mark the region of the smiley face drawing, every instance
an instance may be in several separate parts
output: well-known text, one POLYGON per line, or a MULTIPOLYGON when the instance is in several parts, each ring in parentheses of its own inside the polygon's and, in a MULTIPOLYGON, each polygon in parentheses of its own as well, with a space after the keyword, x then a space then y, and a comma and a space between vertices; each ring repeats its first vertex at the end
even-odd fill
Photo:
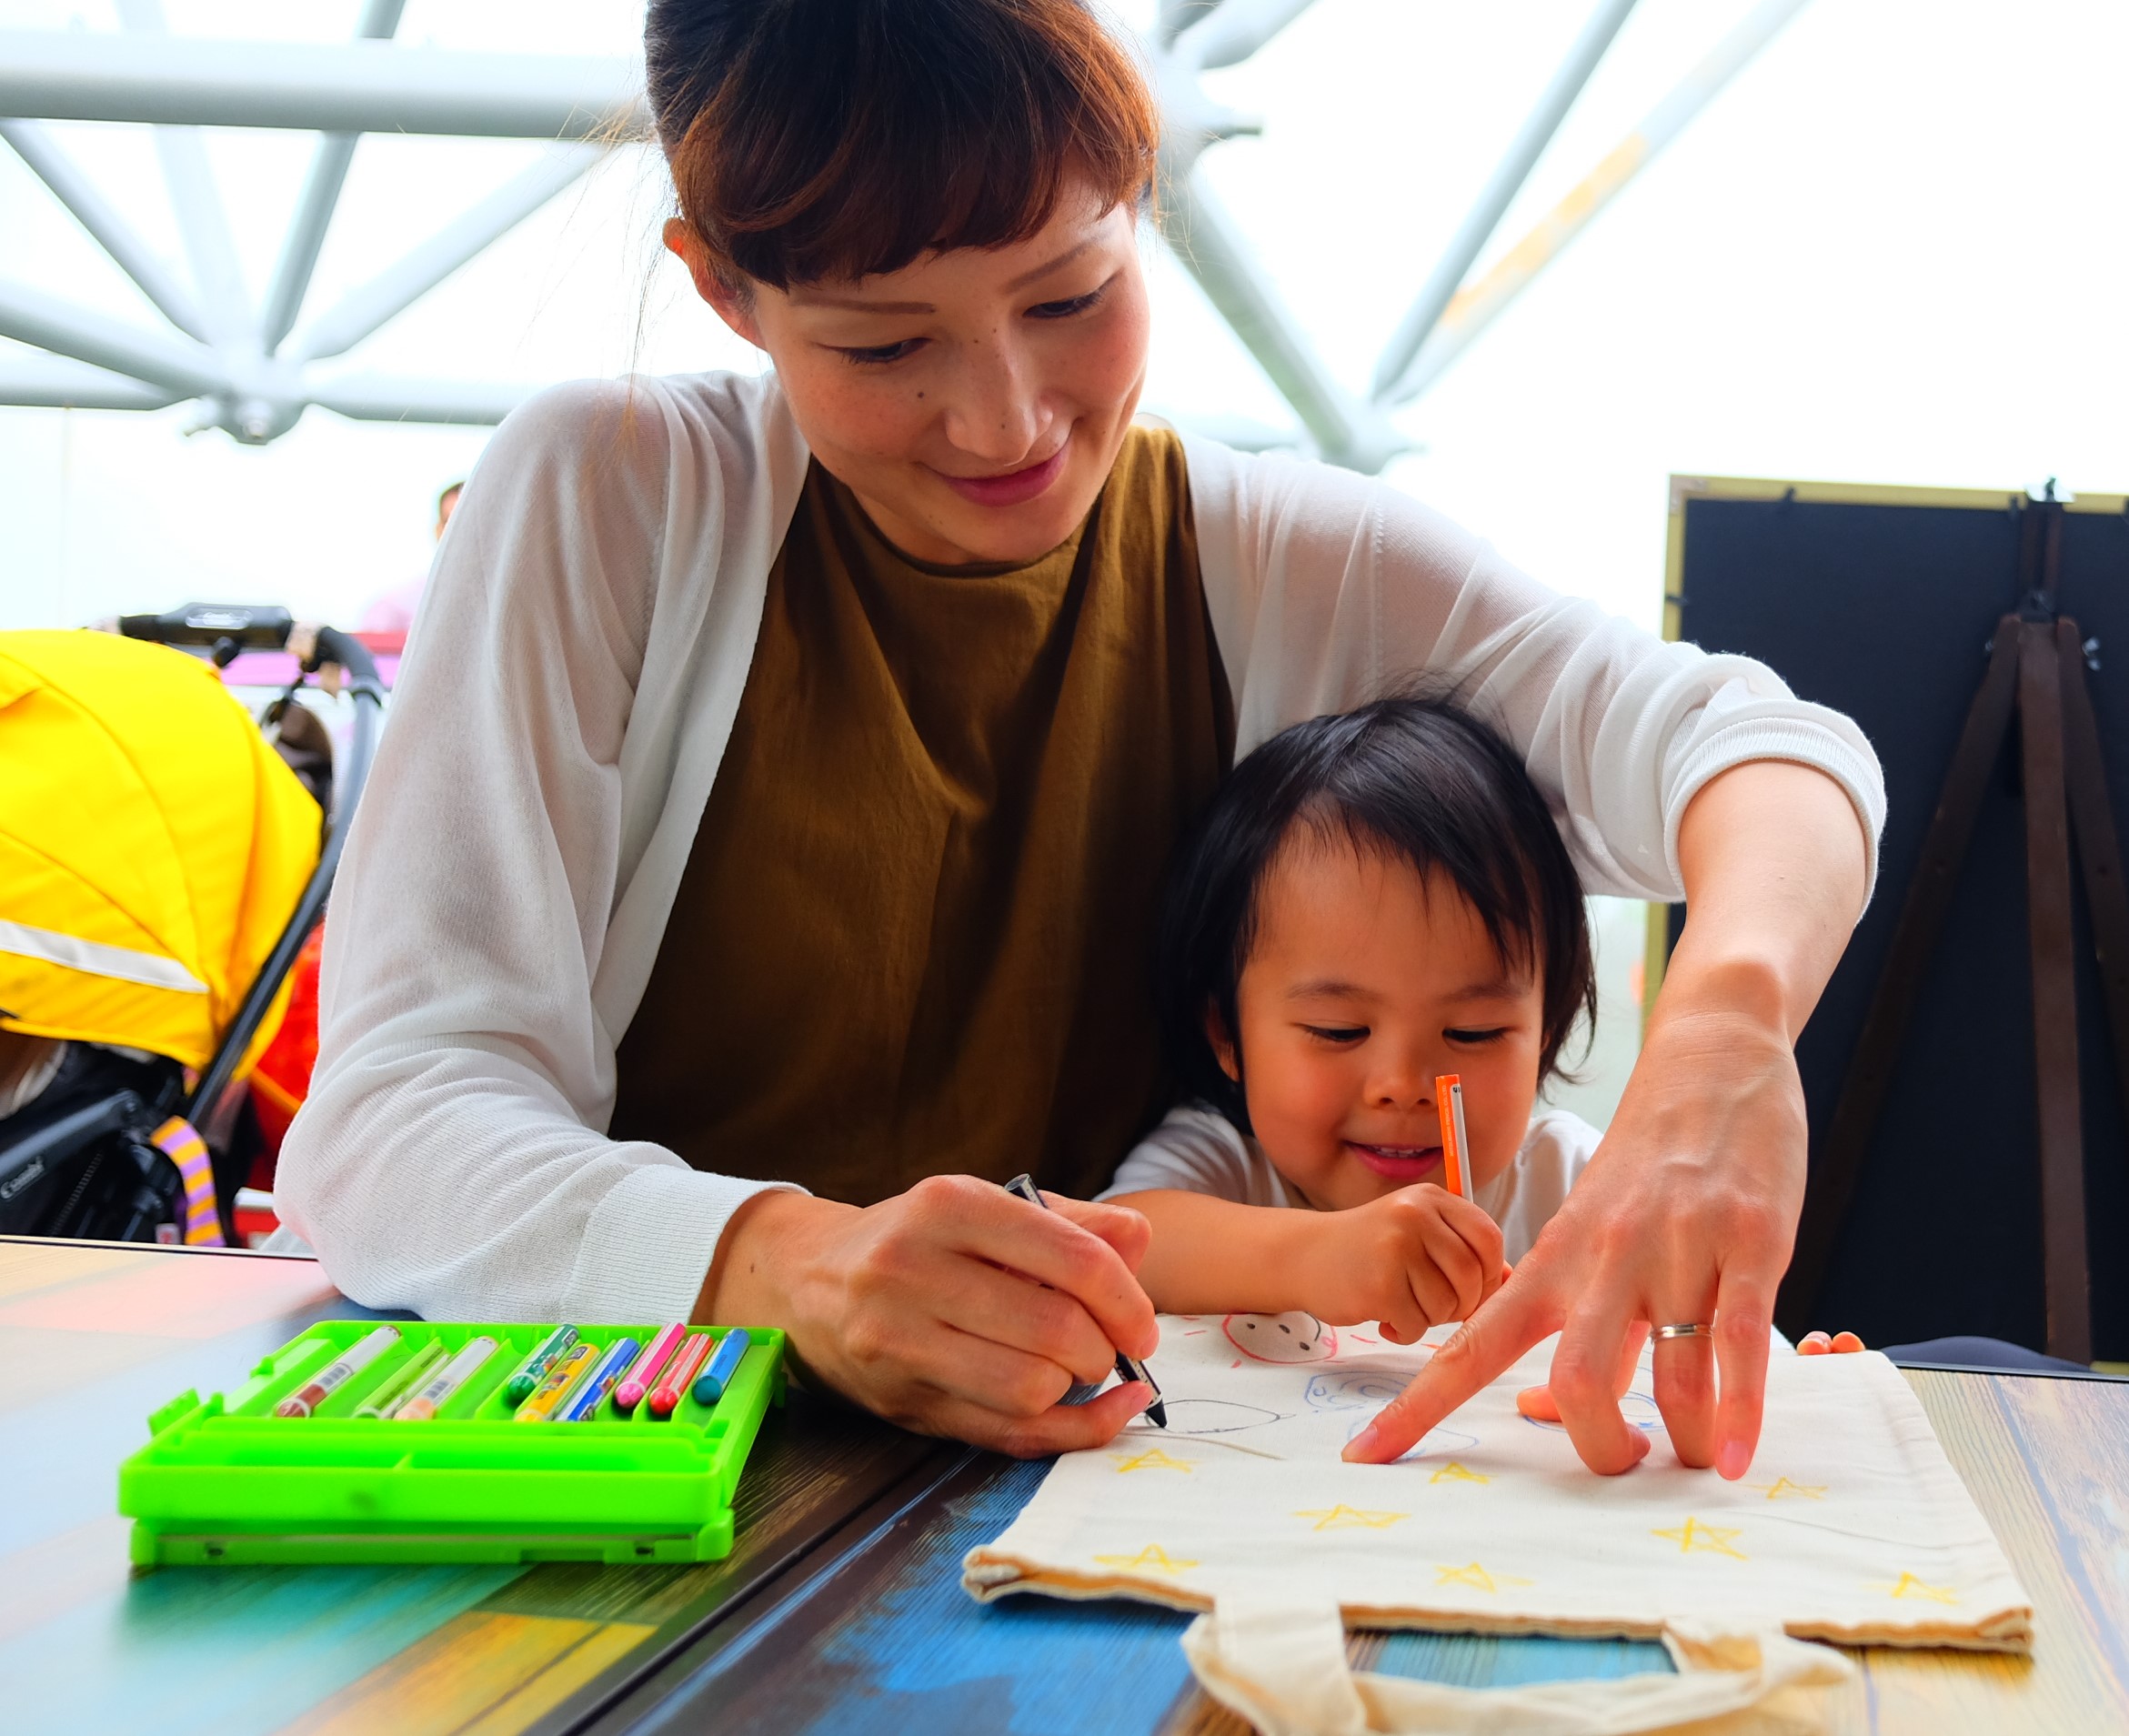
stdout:
POLYGON ((1230 1342, 1243 1355, 1254 1360, 1277 1364, 1298 1364, 1328 1360, 1337 1354, 1337 1332, 1305 1311, 1296 1310, 1275 1315, 1230 1314, 1223 1320, 1223 1330, 1230 1342))

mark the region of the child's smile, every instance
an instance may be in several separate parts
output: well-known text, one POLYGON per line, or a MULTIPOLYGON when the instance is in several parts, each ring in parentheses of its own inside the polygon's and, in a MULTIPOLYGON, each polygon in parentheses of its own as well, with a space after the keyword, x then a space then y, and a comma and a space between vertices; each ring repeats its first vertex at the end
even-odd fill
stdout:
POLYGON ((1438 1143, 1424 1145, 1399 1145, 1367 1143, 1348 1139, 1345 1143, 1348 1150, 1365 1167, 1401 1186, 1426 1181, 1441 1182, 1443 1167, 1441 1149, 1438 1143))

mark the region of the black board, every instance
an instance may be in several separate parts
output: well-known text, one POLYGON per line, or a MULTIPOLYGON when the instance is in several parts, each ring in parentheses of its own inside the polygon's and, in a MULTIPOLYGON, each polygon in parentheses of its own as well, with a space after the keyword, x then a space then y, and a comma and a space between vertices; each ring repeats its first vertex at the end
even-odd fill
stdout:
MULTIPOLYGON (((1996 620, 2018 603, 2016 496, 1675 478, 1668 626, 1679 638, 1766 662, 1802 697, 1847 712, 1871 738, 1884 768, 1890 808, 1874 899, 1798 1047, 1815 1165, 1996 620)), ((1943 935, 1810 1326, 1853 1330, 1876 1345, 1973 1332, 2040 1348, 2044 1338, 2033 1029, 2016 724, 1996 769, 1943 935)), ((2129 1151, 2080 884, 2076 888, 2080 1047, 2094 1356, 2129 1360, 2129 1151)), ((2129 819, 2129 520, 2121 499, 2084 497, 2065 514, 2059 607, 2098 643, 2098 670, 2088 675, 2118 828, 2129 819)))

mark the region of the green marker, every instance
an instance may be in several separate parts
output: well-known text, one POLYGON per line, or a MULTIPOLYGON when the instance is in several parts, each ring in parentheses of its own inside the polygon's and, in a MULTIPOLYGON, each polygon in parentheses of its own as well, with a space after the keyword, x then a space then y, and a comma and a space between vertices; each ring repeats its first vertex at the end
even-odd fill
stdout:
POLYGON ((357 1409, 355 1415, 359 1418, 387 1418, 443 1358, 446 1348, 438 1341, 433 1341, 411 1356, 399 1370, 357 1409))
POLYGON ((537 1347, 504 1386, 503 1394, 506 1403, 514 1409, 536 1390, 546 1376, 577 1340, 577 1330, 571 1325, 560 1325, 537 1347))

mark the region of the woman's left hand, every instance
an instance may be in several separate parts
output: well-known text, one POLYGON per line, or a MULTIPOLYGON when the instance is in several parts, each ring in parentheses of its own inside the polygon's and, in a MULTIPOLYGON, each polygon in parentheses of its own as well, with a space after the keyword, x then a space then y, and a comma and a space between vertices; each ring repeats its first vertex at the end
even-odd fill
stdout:
POLYGON ((1654 1029, 1606 1139, 1565 1203, 1510 1279, 1347 1450, 1347 1458, 1370 1462, 1393 1460, 1544 1336, 1562 1333, 1551 1371, 1551 1399, 1584 1462, 1604 1474, 1628 1470, 1649 1451, 1648 1435, 1626 1423, 1617 1404, 1651 1324, 1713 1322, 1715 1337, 1665 1340, 1655 1353, 1655 1398, 1680 1460, 1742 1477, 1757 1442, 1775 1290, 1788 1259, 1803 1186, 1805 1145, 1803 1094, 1785 1036, 1738 1009, 1675 1014, 1654 1029))

